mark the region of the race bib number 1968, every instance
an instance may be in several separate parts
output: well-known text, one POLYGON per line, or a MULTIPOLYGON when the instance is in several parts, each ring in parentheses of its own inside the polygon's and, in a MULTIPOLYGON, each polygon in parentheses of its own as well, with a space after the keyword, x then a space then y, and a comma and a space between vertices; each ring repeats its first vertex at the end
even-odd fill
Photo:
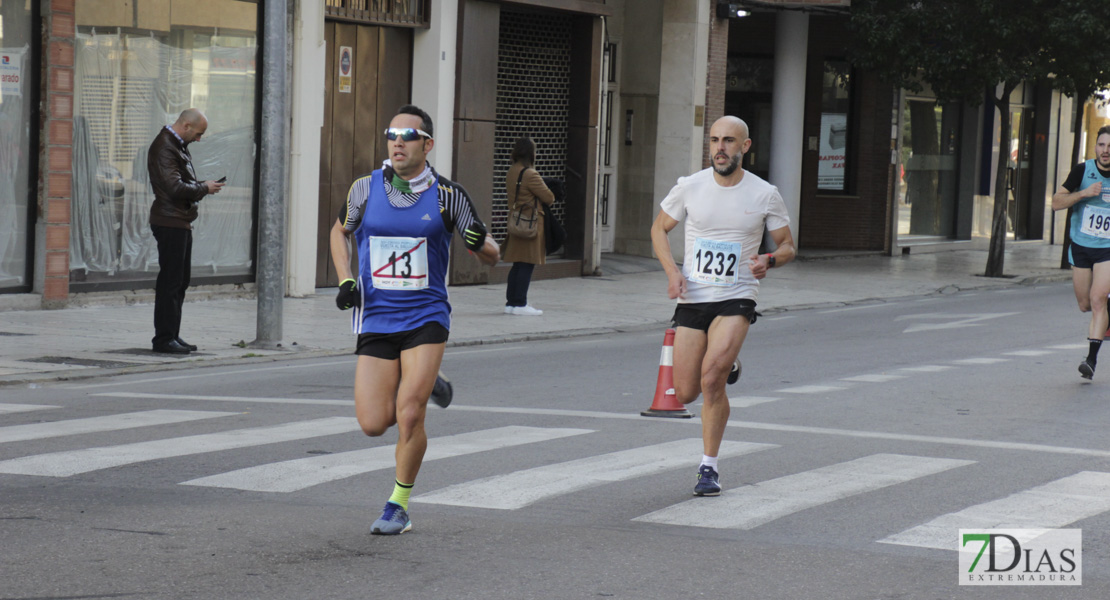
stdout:
POLYGON ((370 237, 370 260, 373 287, 379 289, 408 290, 418 290, 428 287, 428 262, 426 238, 390 237, 370 237))
POLYGON ((718 286, 729 286, 734 285, 738 282, 740 258, 742 254, 742 245, 738 242, 728 242, 708 240, 696 237, 694 245, 694 254, 689 275, 691 281, 718 286))
POLYGON ((1110 209, 1088 205, 1084 208, 1082 216, 1081 232, 1085 234, 1104 239, 1110 238, 1110 209))

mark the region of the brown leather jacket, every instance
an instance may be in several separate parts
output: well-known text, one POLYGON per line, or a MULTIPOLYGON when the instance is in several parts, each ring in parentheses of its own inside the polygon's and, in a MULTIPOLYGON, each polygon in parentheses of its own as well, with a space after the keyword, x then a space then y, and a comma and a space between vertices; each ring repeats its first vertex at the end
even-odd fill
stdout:
POLYGON ((149 178, 154 194, 149 221, 151 225, 188 229, 192 228, 191 224, 198 216, 198 203, 207 193, 207 184, 197 181, 191 162, 191 155, 172 132, 163 127, 150 146, 147 157, 149 178))

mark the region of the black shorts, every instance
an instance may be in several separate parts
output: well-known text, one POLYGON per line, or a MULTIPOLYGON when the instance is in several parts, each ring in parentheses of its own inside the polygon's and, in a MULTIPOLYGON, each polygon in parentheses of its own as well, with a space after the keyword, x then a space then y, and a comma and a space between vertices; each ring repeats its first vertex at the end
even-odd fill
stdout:
POLYGON ((1097 263, 1110 261, 1110 248, 1094 248, 1081 245, 1071 242, 1069 249, 1069 263, 1078 268, 1090 269, 1097 263))
POLYGON ((681 303, 677 305, 673 319, 674 326, 696 329, 707 332, 713 320, 718 316, 746 316, 753 325, 759 315, 756 311, 756 301, 748 299, 738 299, 717 302, 699 303, 681 303))
POLYGON ((432 322, 411 330, 394 333, 367 333, 359 334, 357 344, 356 354, 375 357, 388 360, 396 360, 400 358, 401 352, 421 345, 443 343, 447 342, 450 331, 437 322, 432 322))

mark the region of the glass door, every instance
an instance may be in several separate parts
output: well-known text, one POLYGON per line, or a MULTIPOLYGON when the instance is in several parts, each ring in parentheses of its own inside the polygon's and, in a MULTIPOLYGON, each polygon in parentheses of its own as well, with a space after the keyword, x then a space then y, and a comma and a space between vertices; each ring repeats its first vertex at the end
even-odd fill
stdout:
POLYGON ((31 289, 31 262, 32 202, 31 176, 37 144, 33 138, 32 123, 37 127, 37 118, 31 118, 37 100, 37 90, 32 49, 37 33, 32 23, 31 2, 0 1, 0 293, 26 292, 31 289))

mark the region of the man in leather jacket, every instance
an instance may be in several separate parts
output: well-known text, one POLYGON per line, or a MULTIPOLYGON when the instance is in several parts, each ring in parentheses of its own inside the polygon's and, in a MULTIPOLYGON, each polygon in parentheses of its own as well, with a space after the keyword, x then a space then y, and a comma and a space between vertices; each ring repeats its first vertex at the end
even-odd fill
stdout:
POLYGON ((188 147, 190 143, 199 141, 206 131, 208 123, 203 113, 196 108, 184 110, 174 123, 163 128, 152 143, 148 152, 148 173, 154 196, 149 221, 158 248, 160 272, 157 278, 154 315, 155 335, 152 340, 153 350, 160 353, 187 354, 197 349, 180 338, 181 313, 185 293, 190 281, 192 238, 192 222, 198 217, 198 204, 206 195, 218 193, 226 184, 215 181, 197 181, 188 147))

